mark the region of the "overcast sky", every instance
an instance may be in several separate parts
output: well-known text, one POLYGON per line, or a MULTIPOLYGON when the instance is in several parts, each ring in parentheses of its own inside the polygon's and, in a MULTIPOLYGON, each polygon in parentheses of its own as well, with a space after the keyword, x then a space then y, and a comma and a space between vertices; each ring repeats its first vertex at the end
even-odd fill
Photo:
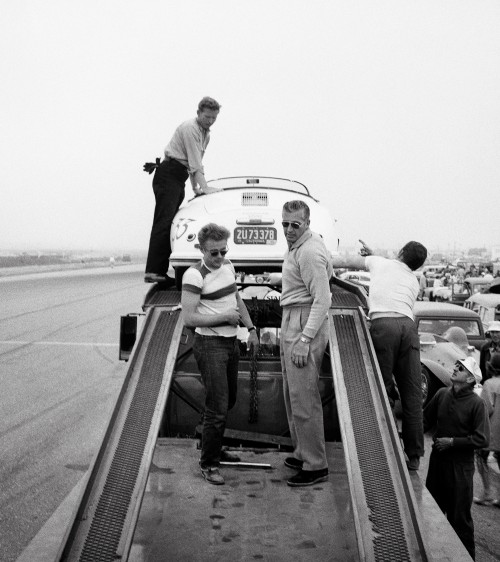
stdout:
POLYGON ((2 0, 0 7, 0 125, 1 174, 0 249, 88 248, 147 249, 154 205, 150 176, 141 170, 144 162, 161 155, 178 123, 195 116, 198 100, 209 94, 223 105, 204 160, 207 178, 252 174, 284 177, 304 182, 337 219, 343 243, 348 245, 361 238, 374 247, 397 247, 411 238, 443 250, 500 244, 500 2, 496 0, 210 0, 157 1, 151 0, 2 0))

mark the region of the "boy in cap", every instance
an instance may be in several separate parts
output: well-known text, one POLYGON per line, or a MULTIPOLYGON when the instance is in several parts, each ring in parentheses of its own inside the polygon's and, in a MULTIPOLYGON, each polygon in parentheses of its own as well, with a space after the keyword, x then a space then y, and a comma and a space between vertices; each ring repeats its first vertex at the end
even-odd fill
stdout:
POLYGON ((490 359, 493 353, 500 352, 500 321, 493 321, 489 323, 487 335, 491 339, 483 345, 480 351, 480 368, 483 375, 482 383, 484 384, 486 380, 490 377, 486 364, 490 359))
POLYGON ((474 502, 481 505, 491 505, 500 508, 500 494, 497 489, 496 499, 494 499, 494 494, 492 489, 491 470, 488 464, 488 456, 492 451, 500 470, 500 352, 495 352, 486 364, 486 368, 489 376, 483 386, 481 396, 485 402, 488 410, 490 425, 490 439, 489 448, 476 451, 476 465, 483 484, 483 497, 474 497, 474 502))
POLYGON ((433 443, 426 482, 426 486, 443 512, 473 559, 475 555, 474 532, 471 510, 473 495, 474 451, 488 446, 490 429, 485 401, 474 392, 474 386, 481 381, 481 371, 476 361, 471 357, 456 362, 451 378, 452 387, 440 388, 424 409, 424 431, 434 428, 433 443))

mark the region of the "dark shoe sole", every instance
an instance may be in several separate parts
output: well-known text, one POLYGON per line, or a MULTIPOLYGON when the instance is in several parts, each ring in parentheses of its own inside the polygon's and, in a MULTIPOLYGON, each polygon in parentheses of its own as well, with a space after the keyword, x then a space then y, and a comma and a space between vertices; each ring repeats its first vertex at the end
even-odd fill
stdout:
POLYGON ((209 483, 213 485, 224 485, 225 483, 225 481, 224 480, 220 481, 215 481, 210 478, 210 473, 204 472, 203 468, 202 470, 201 468, 201 472, 204 479, 209 483))
POLYGON ((413 458, 413 457, 406 462, 408 470, 413 471, 418 471, 420 467, 420 458, 413 458))
POLYGON ((328 481, 329 477, 328 473, 327 475, 318 477, 314 479, 306 481, 300 482, 296 482, 292 480, 287 480, 287 485, 291 486, 292 487, 302 487, 314 485, 318 483, 328 481))

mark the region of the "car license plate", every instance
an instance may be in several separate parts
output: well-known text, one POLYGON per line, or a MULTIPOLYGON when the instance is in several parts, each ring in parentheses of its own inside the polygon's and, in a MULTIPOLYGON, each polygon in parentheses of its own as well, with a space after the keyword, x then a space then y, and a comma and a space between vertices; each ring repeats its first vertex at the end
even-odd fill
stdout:
POLYGON ((277 244, 277 232, 276 228, 270 227, 244 226, 246 227, 236 227, 234 233, 234 240, 235 244, 277 244))

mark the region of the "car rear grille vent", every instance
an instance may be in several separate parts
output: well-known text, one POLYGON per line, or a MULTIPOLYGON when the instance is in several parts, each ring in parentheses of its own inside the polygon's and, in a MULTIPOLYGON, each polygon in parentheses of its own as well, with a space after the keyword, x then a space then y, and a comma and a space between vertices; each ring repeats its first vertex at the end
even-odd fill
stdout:
POLYGON ((261 192, 252 192, 248 193, 242 193, 242 206, 268 206, 268 200, 267 193, 261 192))

